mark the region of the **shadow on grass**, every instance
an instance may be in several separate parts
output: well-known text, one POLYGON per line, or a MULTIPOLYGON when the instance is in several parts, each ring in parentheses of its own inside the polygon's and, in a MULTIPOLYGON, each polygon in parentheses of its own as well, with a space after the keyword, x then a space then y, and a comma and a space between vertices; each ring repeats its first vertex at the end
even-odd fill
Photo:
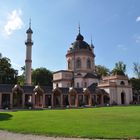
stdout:
POLYGON ((0 121, 10 120, 11 119, 12 115, 7 113, 0 113, 0 121))

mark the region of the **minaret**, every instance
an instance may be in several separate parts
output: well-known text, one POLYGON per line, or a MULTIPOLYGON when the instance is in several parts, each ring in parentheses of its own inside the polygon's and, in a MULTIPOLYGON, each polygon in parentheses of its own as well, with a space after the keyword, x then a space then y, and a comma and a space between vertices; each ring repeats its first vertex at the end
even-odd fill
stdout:
POLYGON ((26 53, 25 68, 25 85, 26 85, 30 86, 32 82, 31 81, 31 76, 32 62, 32 47, 33 43, 32 40, 32 34, 33 32, 31 28, 31 18, 29 24, 29 29, 26 31, 27 35, 27 39, 25 43, 26 47, 26 53))
POLYGON ((92 35, 91 38, 91 43, 90 47, 91 47, 93 54, 93 59, 94 57, 93 62, 93 69, 95 72, 95 59, 94 48, 95 48, 92 41, 92 35))
POLYGON ((92 40, 92 35, 91 37, 91 42, 90 46, 94 54, 94 46, 92 40))

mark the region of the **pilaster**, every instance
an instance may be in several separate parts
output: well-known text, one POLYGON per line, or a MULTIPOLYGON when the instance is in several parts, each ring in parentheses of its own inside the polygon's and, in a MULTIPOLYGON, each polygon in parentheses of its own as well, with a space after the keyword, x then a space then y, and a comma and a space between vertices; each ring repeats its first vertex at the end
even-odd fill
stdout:
POLYGON ((0 108, 2 108, 2 93, 0 93, 0 108))
POLYGON ((26 107, 25 106, 25 95, 26 94, 22 93, 22 108, 26 107))
POLYGON ((34 108, 35 106, 35 93, 33 93, 32 96, 32 102, 34 108))
POLYGON ((10 96, 10 108, 13 108, 13 93, 11 93, 10 96))
POLYGON ((78 94, 76 94, 76 107, 78 107, 79 103, 78 101, 79 97, 78 99, 78 94))
POLYGON ((43 107, 45 107, 46 106, 45 101, 45 94, 43 92, 43 107))
POLYGON ((54 94, 52 94, 51 103, 53 109, 54 106, 54 94))
POLYGON ((63 94, 61 94, 61 107, 63 107, 63 94))

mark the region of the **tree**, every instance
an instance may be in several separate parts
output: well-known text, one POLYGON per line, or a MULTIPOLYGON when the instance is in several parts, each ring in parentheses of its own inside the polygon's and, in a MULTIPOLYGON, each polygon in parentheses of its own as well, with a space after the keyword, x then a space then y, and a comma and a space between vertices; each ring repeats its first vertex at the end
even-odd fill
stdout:
POLYGON ((100 76, 105 76, 109 75, 110 71, 109 69, 104 66, 98 65, 96 66, 95 67, 96 73, 100 76))
POLYGON ((126 66, 122 61, 118 61, 120 62, 115 63, 115 68, 113 69, 111 73, 114 75, 117 75, 115 74, 120 75, 125 75, 126 70, 126 66))
POLYGON ((138 63, 133 63, 133 69, 134 73, 139 80, 140 78, 140 64, 138 63))
POLYGON ((140 89, 140 79, 136 78, 131 78, 130 81, 132 85, 133 93, 133 100, 134 102, 138 102, 139 101, 140 89))
POLYGON ((53 77, 52 79, 53 75, 52 77, 52 72, 47 69, 42 67, 43 68, 38 68, 32 71, 32 81, 34 85, 40 84, 41 85, 45 85, 52 86, 52 81, 53 77))
POLYGON ((22 73, 22 75, 18 76, 18 82, 22 87, 24 85, 25 81, 25 77, 22 73))
POLYGON ((23 71, 21 75, 18 76, 18 83, 23 86, 25 82, 25 66, 23 66, 22 68, 21 66, 21 71, 23 71))
POLYGON ((140 91, 140 79, 134 78, 134 77, 130 79, 130 81, 134 90, 136 90, 140 91))
POLYGON ((3 84, 13 84, 17 83, 17 79, 18 71, 13 68, 12 68, 10 59, 5 57, 1 57, 0 60, 0 83, 3 84))

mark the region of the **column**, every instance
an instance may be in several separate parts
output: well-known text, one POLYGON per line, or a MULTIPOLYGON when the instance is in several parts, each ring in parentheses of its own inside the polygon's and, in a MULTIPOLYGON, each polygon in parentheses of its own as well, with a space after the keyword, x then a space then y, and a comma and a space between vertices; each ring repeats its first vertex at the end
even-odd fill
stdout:
POLYGON ((13 93, 11 93, 10 96, 10 108, 13 108, 13 93))
POLYGON ((47 106, 45 104, 45 94, 43 92, 43 107, 47 106))
POLYGON ((63 107, 63 94, 61 92, 61 107, 63 107))
POLYGON ((92 106, 92 95, 90 93, 89 98, 89 106, 92 106))
POLYGON ((68 95, 69 107, 71 107, 71 101, 70 94, 68 94, 68 95))
POLYGON ((35 94, 33 92, 32 96, 32 100, 33 108, 35 107, 35 94))
POLYGON ((22 93, 22 108, 26 107, 25 106, 25 95, 26 94, 22 93))
POLYGON ((83 94, 83 104, 85 107, 85 94, 83 94))
POLYGON ((78 94, 76 94, 76 107, 78 107, 78 94))
POLYGON ((2 93, 0 93, 0 108, 2 108, 2 93))
POLYGON ((103 105, 104 104, 103 99, 103 95, 101 95, 101 105, 103 105))
POLYGON ((52 94, 51 97, 51 105, 53 109, 54 106, 54 94, 52 94))

